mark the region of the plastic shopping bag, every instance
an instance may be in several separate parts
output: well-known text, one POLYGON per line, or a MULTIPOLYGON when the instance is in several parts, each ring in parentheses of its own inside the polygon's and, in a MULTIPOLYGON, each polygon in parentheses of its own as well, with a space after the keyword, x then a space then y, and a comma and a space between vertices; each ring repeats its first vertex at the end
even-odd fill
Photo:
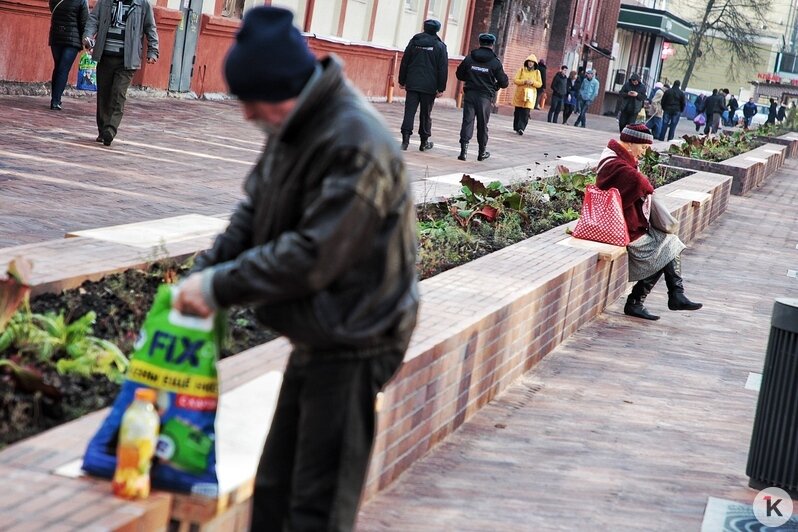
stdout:
POLYGON ((625 222, 620 194, 616 187, 605 191, 594 185, 587 185, 580 217, 573 231, 573 236, 577 238, 610 244, 618 246, 626 246, 630 241, 627 227, 625 222))
POLYGON ((116 444, 122 416, 134 397, 136 388, 145 387, 155 389, 158 394, 156 406, 161 419, 161 428, 151 475, 153 487, 208 496, 218 495, 218 482, 216 473, 215 422, 218 399, 218 383, 216 366, 223 334, 223 317, 219 314, 206 319, 182 315, 172 308, 175 287, 163 284, 157 292, 153 306, 147 316, 140 332, 125 380, 110 413, 89 444, 84 456, 83 469, 90 474, 108 478, 112 478, 116 465, 116 444))
POLYGON ((80 58, 78 72, 77 89, 82 90, 97 91, 96 78, 96 73, 97 63, 91 59, 91 55, 87 52, 84 52, 80 58))

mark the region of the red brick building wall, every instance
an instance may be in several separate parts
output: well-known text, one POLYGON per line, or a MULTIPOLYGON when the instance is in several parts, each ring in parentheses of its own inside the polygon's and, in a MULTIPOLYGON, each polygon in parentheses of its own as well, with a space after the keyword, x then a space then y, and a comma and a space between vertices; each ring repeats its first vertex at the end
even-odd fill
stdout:
POLYGON ((548 59, 549 38, 551 33, 550 23, 553 4, 558 0, 516 0, 511 2, 509 14, 509 25, 502 60, 505 70, 511 79, 511 86, 499 95, 498 104, 503 105, 511 105, 514 89, 512 81, 516 71, 522 66, 525 59, 530 53, 534 53, 539 59, 543 58, 548 59))

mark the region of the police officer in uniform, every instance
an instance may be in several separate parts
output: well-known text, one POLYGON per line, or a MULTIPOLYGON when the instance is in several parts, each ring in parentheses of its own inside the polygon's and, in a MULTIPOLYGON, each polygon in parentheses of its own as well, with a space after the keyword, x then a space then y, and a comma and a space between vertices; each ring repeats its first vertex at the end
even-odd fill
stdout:
POLYGON ((477 160, 482 162, 491 155, 486 150, 488 139, 488 123, 492 108, 492 102, 498 89, 508 87, 509 79, 504 71, 503 66, 493 50, 496 38, 493 34, 484 33, 479 35, 479 41, 480 47, 474 50, 461 62, 456 71, 457 79, 464 82, 463 117, 460 135, 461 150, 458 159, 466 161, 468 144, 473 134, 474 123, 475 117, 477 124, 477 137, 479 148, 477 160))
POLYGON ((433 143, 428 140, 431 135, 431 112, 436 99, 445 91, 448 77, 448 55, 446 46, 437 35, 442 25, 436 20, 430 19, 424 22, 424 31, 412 37, 406 48, 401 61, 398 80, 401 87, 407 91, 405 103, 404 119, 401 126, 402 140, 401 150, 407 150, 412 133, 416 110, 421 107, 419 121, 420 151, 427 151, 433 147, 433 143))

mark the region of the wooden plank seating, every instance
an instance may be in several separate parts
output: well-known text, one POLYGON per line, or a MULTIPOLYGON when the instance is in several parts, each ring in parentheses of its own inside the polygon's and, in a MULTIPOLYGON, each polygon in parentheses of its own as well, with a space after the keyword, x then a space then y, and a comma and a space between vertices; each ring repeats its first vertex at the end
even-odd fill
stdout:
POLYGON ((189 215, 177 217, 86 231, 68 233, 69 238, 0 249, 0 265, 5 265, 16 256, 25 256, 33 261, 32 294, 58 292, 78 286, 87 280, 98 280, 109 274, 136 268, 141 268, 157 259, 186 257, 209 247, 215 237, 226 225, 225 217, 214 217, 189 215))
POLYGON ((619 246, 571 237, 569 237, 557 242, 557 244, 576 248, 594 251, 598 254, 599 260, 611 262, 626 254, 626 247, 619 246))
MULTIPOLYGON (((568 238, 561 226, 421 282, 422 303, 418 324, 401 369, 385 389, 377 423, 377 434, 365 490, 366 499, 386 487, 416 461, 578 329, 598 315, 627 290, 627 266, 623 248, 611 251, 588 246, 557 245, 568 238)), ((12 530, 163 530, 170 524, 179 530, 234 531, 246 529, 257 450, 267 429, 270 409, 264 396, 270 373, 282 371, 291 346, 282 338, 222 361, 219 365, 222 393, 222 408, 217 435, 220 479, 224 479, 224 494, 215 500, 159 492, 145 503, 121 501, 111 496, 108 482, 84 478, 67 478, 52 473, 57 469, 66 474, 83 454, 87 442, 106 414, 100 411, 0 450, 0 477, 14 501, 34 499, 41 493, 52 494, 47 512, 39 506, 0 502, 0 528, 12 530), (225 401, 241 414, 225 420, 225 401), (4 478, 35 478, 31 483, 8 481, 4 478), (98 509, 87 513, 86 506, 98 509)), ((687 243, 726 209, 732 177, 699 172, 658 190, 682 225, 687 243), (682 192, 669 196, 678 190, 708 194, 708 199, 682 192)))
POLYGON ((753 150, 720 162, 705 161, 676 155, 670 155, 669 165, 694 170, 729 175, 733 177, 731 193, 735 195, 745 195, 755 188, 761 185, 767 177, 780 168, 784 163, 787 146, 767 143, 753 150))

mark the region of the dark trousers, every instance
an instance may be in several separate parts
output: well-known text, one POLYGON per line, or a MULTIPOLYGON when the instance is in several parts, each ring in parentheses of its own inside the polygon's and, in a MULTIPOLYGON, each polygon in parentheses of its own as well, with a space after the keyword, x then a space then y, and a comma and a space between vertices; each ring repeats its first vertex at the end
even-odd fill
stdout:
POLYGON ((676 129, 680 119, 680 113, 670 113, 666 112, 663 116, 663 123, 658 140, 665 140, 666 134, 667 131, 667 140, 673 140, 676 132, 676 129))
POLYGON ((586 123, 586 119, 587 109, 590 105, 579 96, 578 102, 579 115, 574 124, 576 126, 581 125, 581 127, 585 127, 586 123))
POLYGON ((404 112, 404 118, 401 127, 401 134, 412 135, 414 122, 417 109, 420 104, 419 126, 418 130, 420 138, 424 140, 428 139, 431 135, 431 114, 436 98, 436 94, 428 94, 415 91, 408 91, 406 96, 404 112))
POLYGON ((553 94, 550 108, 547 117, 547 121, 557 123, 559 114, 562 109, 564 97, 554 94, 553 94))
POLYGON ((524 131, 527 127, 530 116, 530 109, 523 107, 515 107, 514 109, 513 130, 517 132, 518 131, 524 131))
POLYGON ((129 70, 124 68, 124 60, 122 56, 110 56, 104 55, 97 64, 97 111, 96 116, 98 131, 102 136, 105 131, 112 138, 116 136, 118 128, 123 116, 126 99, 126 93, 136 70, 129 70))
POLYGON ((619 131, 622 132, 626 125, 636 123, 638 113, 621 112, 619 116, 619 131))
POLYGON ((573 114, 575 110, 575 106, 572 104, 564 104, 563 113, 563 124, 566 124, 571 115, 573 114))
POLYGON ((659 139, 661 130, 663 130, 663 117, 651 116, 646 123, 646 127, 650 129, 654 138, 655 139, 659 139))
POLYGON ((472 91, 464 93, 463 104, 463 117, 460 135, 460 143, 468 143, 473 135, 474 124, 475 118, 477 125, 477 137, 478 143, 481 148, 486 148, 489 139, 488 130, 488 123, 491 113, 491 98, 487 95, 472 91))
POLYGON ((51 52, 53 57, 54 65, 51 81, 51 104, 55 104, 60 105, 62 96, 66 86, 68 75, 80 50, 79 48, 63 45, 51 45, 51 52))
POLYGON ((294 351, 290 356, 283 380, 273 420, 256 475, 251 528, 253 532, 340 532, 353 530, 373 442, 375 426, 375 396, 401 365, 404 353, 396 351, 367 358, 349 359, 305 352, 294 351))

